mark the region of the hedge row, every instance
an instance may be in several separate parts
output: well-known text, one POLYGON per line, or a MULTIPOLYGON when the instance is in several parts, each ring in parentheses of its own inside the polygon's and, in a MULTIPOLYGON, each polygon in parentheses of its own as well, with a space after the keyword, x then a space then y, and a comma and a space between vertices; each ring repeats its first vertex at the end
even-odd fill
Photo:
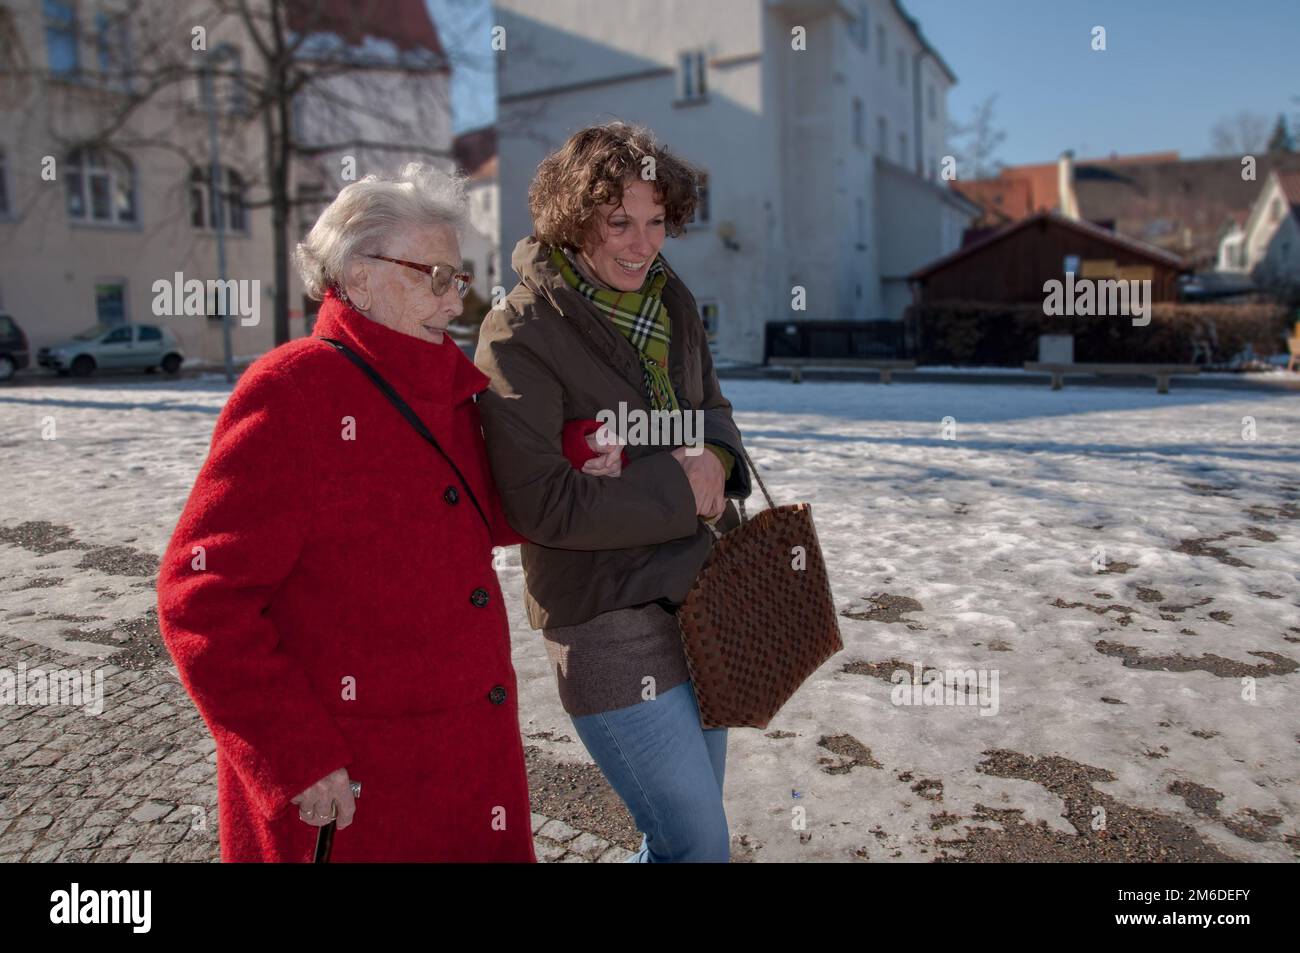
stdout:
POLYGON ((961 301, 944 301, 909 307, 904 319, 919 364, 1014 366, 1037 359, 1039 334, 1074 334, 1074 359, 1078 362, 1159 362, 1230 366, 1250 356, 1263 357, 1285 352, 1293 315, 1286 307, 1276 304, 1156 303, 1146 326, 1133 326, 1131 317, 1052 316, 1044 314, 1040 304, 1011 304, 961 301))

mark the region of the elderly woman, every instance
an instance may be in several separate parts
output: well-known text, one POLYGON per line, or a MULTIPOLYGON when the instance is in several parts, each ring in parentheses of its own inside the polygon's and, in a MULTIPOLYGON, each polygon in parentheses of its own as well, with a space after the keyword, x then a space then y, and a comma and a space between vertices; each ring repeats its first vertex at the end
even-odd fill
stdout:
POLYGON ((216 740, 221 854, 225 861, 311 861, 319 827, 337 818, 334 861, 535 861, 506 612, 493 566, 493 547, 520 541, 506 524, 490 477, 475 398, 489 383, 445 333, 468 287, 456 236, 466 216, 463 182, 413 163, 394 178, 367 177, 342 189, 296 252, 308 294, 323 301, 313 335, 275 349, 246 370, 217 421, 211 447, 162 563, 158 585, 161 630, 181 677, 216 740))
POLYGON ((715 539, 706 520, 725 530, 739 522, 729 497, 746 498, 750 489, 730 405, 720 390, 693 295, 660 253, 667 236, 680 234, 694 212, 699 174, 640 128, 616 123, 582 130, 540 164, 528 196, 535 234, 517 243, 512 263, 521 280, 482 326, 475 360, 493 382, 481 402, 489 456, 509 522, 529 540, 522 549, 530 624, 541 630, 558 679, 559 697, 583 742, 644 833, 637 862, 728 861, 730 840, 723 805, 726 729, 703 730, 675 616, 715 539), (622 403, 629 415, 654 411, 701 412, 704 447, 629 445, 627 466, 620 474, 575 470, 565 454, 574 425, 618 411, 622 403))

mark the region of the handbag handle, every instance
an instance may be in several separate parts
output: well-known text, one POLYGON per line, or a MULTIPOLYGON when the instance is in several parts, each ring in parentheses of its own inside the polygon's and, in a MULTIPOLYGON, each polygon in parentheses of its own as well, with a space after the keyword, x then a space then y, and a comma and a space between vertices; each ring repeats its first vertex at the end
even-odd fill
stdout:
MULTIPOLYGON (((757 481, 769 508, 775 508, 776 505, 759 472, 742 443, 740 449, 746 464, 757 481)), ((736 500, 740 515, 742 524, 747 523, 749 519, 743 498, 736 500)), ((716 539, 721 539, 723 534, 711 523, 707 522, 705 524, 713 534, 716 539)))

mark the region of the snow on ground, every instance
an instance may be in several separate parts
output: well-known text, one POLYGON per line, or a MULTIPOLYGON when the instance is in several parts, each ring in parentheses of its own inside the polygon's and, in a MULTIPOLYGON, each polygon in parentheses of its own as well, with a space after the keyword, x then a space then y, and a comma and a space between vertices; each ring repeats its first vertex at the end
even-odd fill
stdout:
MULTIPOLYGON (((726 806, 740 848, 759 860, 926 860, 955 851, 938 843, 1045 822, 1048 831, 1078 842, 1077 826, 1136 811, 1189 826, 1206 847, 1243 860, 1293 860, 1296 852, 1300 633, 1300 398, 1266 393, 1095 387, 1060 390, 990 384, 730 382, 723 382, 753 457, 778 502, 810 501, 840 608, 845 650, 821 668, 766 730, 731 730, 726 806), (892 705, 889 672, 912 664, 997 673, 996 714, 981 715, 979 705, 892 705)), ((114 574, 112 558, 161 554, 204 454, 227 388, 217 380, 62 384, 0 390, 1 535, 33 520, 65 526, 82 547, 46 553, 0 540, 0 610, 12 635, 94 655, 105 646, 68 640, 68 617, 118 622, 142 617, 154 603, 147 579, 114 574), (52 418, 57 439, 41 439, 52 418)), ((501 573, 511 614, 524 731, 553 758, 589 761, 557 699, 539 636, 526 626, 517 550, 501 573)))

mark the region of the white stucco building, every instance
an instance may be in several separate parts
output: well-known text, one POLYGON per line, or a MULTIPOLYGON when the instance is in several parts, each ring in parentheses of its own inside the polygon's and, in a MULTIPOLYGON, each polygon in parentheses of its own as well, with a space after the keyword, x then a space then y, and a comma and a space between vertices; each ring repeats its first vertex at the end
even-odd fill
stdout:
POLYGON ((1217 270, 1248 275, 1260 285, 1300 285, 1300 171, 1286 171, 1273 169, 1264 180, 1258 196, 1243 224, 1233 223, 1220 240, 1217 270))
POLYGON ((946 94, 956 78, 896 0, 691 0, 610 4, 601 0, 497 0, 493 21, 505 29, 506 49, 497 54, 502 263, 510 284, 509 258, 517 240, 532 232, 525 198, 538 161, 580 127, 613 119, 646 124, 667 146, 707 171, 707 198, 687 234, 668 243, 664 254, 690 285, 722 359, 761 361, 765 322, 782 320, 860 320, 901 317, 908 300, 902 275, 958 247, 964 227, 979 211, 937 179, 945 149, 946 94), (805 311, 792 310, 796 287, 805 289, 805 311))

